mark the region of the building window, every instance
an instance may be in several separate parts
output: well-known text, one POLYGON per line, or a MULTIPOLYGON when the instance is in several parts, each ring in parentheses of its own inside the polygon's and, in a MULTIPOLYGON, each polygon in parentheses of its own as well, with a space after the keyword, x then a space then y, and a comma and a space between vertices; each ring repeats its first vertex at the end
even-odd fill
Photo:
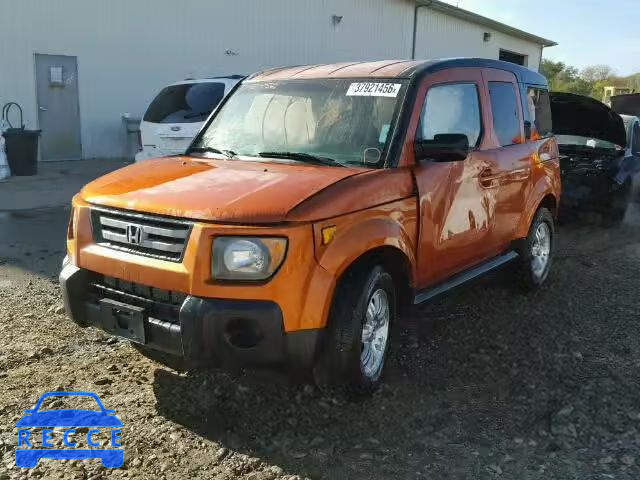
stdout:
POLYGON ((470 146, 474 147, 478 144, 481 132, 481 119, 478 89, 476 84, 449 84, 431 87, 427 93, 421 114, 418 135, 418 140, 434 140, 436 135, 445 134, 465 134, 468 138, 470 146))
POLYGON ((518 110, 516 91, 512 83, 500 82, 489 82, 489 90, 491 102, 493 118, 493 126, 501 146, 506 146, 521 143, 521 128, 518 110))
POLYGON ((518 65, 527 66, 527 56, 522 54, 502 49, 500 49, 499 54, 499 60, 504 61, 510 62, 518 65))

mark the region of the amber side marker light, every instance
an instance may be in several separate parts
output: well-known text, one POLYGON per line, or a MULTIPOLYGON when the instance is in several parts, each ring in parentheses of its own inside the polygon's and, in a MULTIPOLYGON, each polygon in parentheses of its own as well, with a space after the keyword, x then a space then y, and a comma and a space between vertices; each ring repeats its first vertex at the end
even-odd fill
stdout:
POLYGON ((539 165, 542 163, 540 154, 538 152, 534 152, 531 157, 532 164, 535 166, 539 165))
POLYGON ((322 237, 322 244, 324 245, 328 245, 334 239, 337 228, 336 226, 328 226, 330 227, 325 227, 321 229, 322 237))

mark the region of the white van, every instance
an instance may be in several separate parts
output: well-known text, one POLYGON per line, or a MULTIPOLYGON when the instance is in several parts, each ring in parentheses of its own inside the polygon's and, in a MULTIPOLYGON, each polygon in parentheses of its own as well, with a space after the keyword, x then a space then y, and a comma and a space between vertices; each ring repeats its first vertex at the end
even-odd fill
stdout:
POLYGON ((161 90, 148 107, 140 127, 140 137, 141 149, 136 155, 136 161, 184 153, 187 148, 210 114, 226 94, 239 82, 244 78, 241 74, 222 77, 181 81, 168 86, 161 90))

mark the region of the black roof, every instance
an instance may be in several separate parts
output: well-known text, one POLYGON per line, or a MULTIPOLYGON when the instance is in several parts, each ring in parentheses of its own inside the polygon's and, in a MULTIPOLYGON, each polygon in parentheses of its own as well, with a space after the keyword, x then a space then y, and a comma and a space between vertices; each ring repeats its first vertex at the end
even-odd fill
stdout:
POLYGON ((546 86, 548 85, 546 78, 539 73, 525 67, 508 62, 497 60, 478 58, 451 58, 453 59, 430 60, 411 68, 407 73, 411 77, 428 75, 445 69, 456 68, 469 68, 473 67, 484 68, 491 68, 508 71, 516 75, 518 83, 546 86))

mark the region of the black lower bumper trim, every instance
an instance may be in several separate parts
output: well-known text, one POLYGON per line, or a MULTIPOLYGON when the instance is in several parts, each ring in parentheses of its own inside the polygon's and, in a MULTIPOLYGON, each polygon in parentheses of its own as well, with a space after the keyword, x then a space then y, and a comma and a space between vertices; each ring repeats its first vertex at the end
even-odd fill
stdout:
POLYGON ((132 310, 135 314, 122 315, 101 307, 102 300, 89 293, 93 273, 71 265, 65 265, 60 275, 60 279, 66 311, 73 321, 82 326, 94 326, 107 332, 126 336, 131 332, 130 340, 139 341, 143 339, 146 347, 185 358, 191 364, 232 366, 241 365, 264 366, 287 365, 298 368, 312 366, 323 330, 304 330, 288 333, 284 331, 283 318, 280 307, 272 301, 216 299, 187 296, 181 305, 177 319, 161 319, 142 314, 143 321, 138 319, 139 308, 122 306, 122 310, 132 310), (126 322, 143 322, 144 333, 139 331, 140 325, 126 322))

